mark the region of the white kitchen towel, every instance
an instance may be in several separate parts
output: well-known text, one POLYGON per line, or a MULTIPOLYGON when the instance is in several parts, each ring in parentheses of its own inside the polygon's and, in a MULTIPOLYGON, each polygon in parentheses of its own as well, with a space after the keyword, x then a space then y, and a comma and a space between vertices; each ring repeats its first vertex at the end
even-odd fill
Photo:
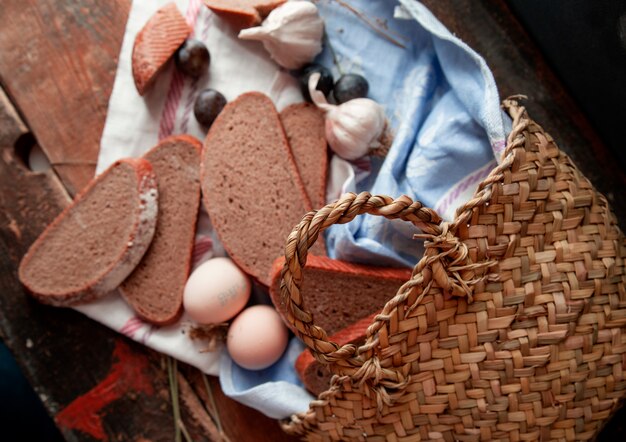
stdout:
MULTIPOLYGON (((220 90, 228 101, 247 91, 262 91, 272 98, 280 109, 302 99, 294 77, 274 64, 258 44, 238 40, 235 31, 204 6, 201 0, 176 0, 176 5, 194 30, 193 37, 205 42, 211 54, 210 74, 194 82, 176 71, 172 63, 158 77, 152 88, 142 97, 137 93, 132 76, 131 56, 135 36, 154 12, 172 0, 134 0, 132 4, 119 57, 117 70, 100 147, 97 169, 98 174, 120 158, 141 156, 161 139, 171 134, 188 133, 202 140, 206 132, 193 117, 193 103, 198 92, 208 87, 220 90)), ((76 309, 101 323, 147 346, 195 366, 209 374, 218 375, 220 351, 206 352, 204 342, 192 342, 187 335, 192 323, 185 316, 176 324, 166 327, 155 327, 139 319, 116 292, 104 298, 76 309)), ((205 214, 199 225, 194 260, 196 264, 211 257, 224 255, 205 214)))

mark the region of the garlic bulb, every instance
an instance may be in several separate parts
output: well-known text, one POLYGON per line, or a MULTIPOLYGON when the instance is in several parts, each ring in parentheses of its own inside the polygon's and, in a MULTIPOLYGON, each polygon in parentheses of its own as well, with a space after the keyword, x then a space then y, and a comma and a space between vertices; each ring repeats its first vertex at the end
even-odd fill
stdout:
POLYGON ((274 9, 270 13, 260 26, 242 30, 239 34, 239 38, 246 40, 260 40, 270 55, 279 65, 288 69, 298 69, 311 61, 322 49, 322 40, 324 29, 324 25, 315 5, 306 1, 289 1, 274 9))
POLYGON ((310 94, 314 103, 325 112, 325 132, 326 138, 332 150, 340 157, 347 160, 354 160, 370 153, 374 149, 386 150, 392 142, 387 129, 387 122, 383 107, 369 98, 356 98, 339 105, 329 104, 321 91, 315 89, 319 80, 320 74, 315 73, 310 76, 308 85, 310 94))

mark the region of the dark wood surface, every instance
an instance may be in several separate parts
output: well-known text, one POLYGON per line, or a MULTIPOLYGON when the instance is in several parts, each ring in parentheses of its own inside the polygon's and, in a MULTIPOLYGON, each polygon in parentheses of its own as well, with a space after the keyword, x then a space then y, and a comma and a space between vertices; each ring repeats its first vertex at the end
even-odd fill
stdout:
MULTIPOLYGON (((174 429, 165 357, 125 338, 71 310, 43 306, 28 298, 16 279, 16 268, 24 252, 45 226, 92 175, 130 1, 63 0, 58 2, 5 0, 0 9, 0 139, 0 333, 67 440, 173 441, 174 429), (55 169, 44 174, 28 171, 19 155, 38 143, 50 159, 55 169)), ((485 57, 495 76, 502 97, 520 93, 529 96, 526 104, 534 118, 547 128, 562 147, 612 203, 623 228, 626 211, 626 200, 618 195, 626 182, 624 175, 536 49, 524 31, 501 0, 428 1, 424 2, 449 28, 485 57)), ((224 431, 231 441, 270 441, 289 440, 274 421, 223 396, 216 378, 210 378, 208 384, 215 399, 224 431)), ((220 436, 207 410, 212 410, 205 383, 198 371, 181 364, 178 374, 183 422, 194 440, 218 440, 220 436)), ((617 418, 601 440, 624 440, 623 419, 617 418)))
POLYGON ((101 135, 130 4, 130 0, 113 0, 104 2, 93 0, 48 1, 44 0, 3 0, 0 12, 0 75, 3 87, 19 110, 30 130, 34 133, 68 191, 73 195, 93 177, 101 135))

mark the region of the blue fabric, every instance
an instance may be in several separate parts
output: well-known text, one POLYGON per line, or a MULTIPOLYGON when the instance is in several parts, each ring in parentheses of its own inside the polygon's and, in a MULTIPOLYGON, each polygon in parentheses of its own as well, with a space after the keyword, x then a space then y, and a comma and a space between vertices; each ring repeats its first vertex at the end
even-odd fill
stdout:
MULTIPOLYGON (((335 1, 323 1, 318 3, 330 42, 336 53, 343 71, 359 72, 370 82, 370 97, 384 105, 395 134, 393 145, 382 165, 374 163, 371 179, 361 181, 351 190, 357 192, 364 190, 394 196, 405 194, 431 207, 435 207, 440 198, 458 181, 491 162, 495 165, 492 145, 499 146, 505 138, 506 122, 499 108, 499 99, 493 78, 484 61, 464 44, 454 37, 419 3, 412 1, 401 2, 417 21, 393 19, 396 2, 359 0, 349 3, 369 17, 379 17, 386 22, 389 34, 407 46, 402 48, 381 37, 358 18, 335 1)), ((414 266, 421 254, 421 245, 410 239, 416 228, 401 221, 391 222, 381 218, 365 215, 348 224, 332 226, 325 234, 330 257, 368 264, 414 266)), ((321 64, 333 66, 332 54, 327 49, 320 58, 321 64)))
MULTIPOLYGON (((418 2, 407 0, 400 1, 412 19, 402 20, 393 18, 396 1, 350 0, 349 4, 371 19, 376 17, 386 23, 387 33, 403 43, 404 49, 382 37, 346 8, 335 1, 322 0, 316 3, 325 22, 327 35, 343 72, 360 73, 368 79, 370 86, 369 96, 384 106, 395 135, 392 147, 384 160, 372 160, 370 174, 361 174, 355 164, 355 179, 344 190, 360 191, 364 190, 394 196, 405 194, 431 207, 441 206, 449 219, 464 192, 450 192, 455 188, 472 190, 471 184, 492 168, 503 145, 509 122, 502 113, 494 80, 484 61, 468 47, 443 27, 431 13, 418 2)), ((421 243, 411 239, 417 228, 408 223, 400 221, 388 221, 379 217, 363 216, 348 224, 332 226, 327 232, 326 240, 329 256, 343 260, 381 265, 413 266, 422 254, 421 243)), ((225 353, 221 361, 220 376, 223 390, 228 395, 273 417, 285 417, 292 413, 305 411, 311 397, 300 386, 299 380, 294 375, 293 362, 303 345, 294 339, 284 357, 275 365, 264 371, 250 372, 237 367, 225 353)), ((333 70, 336 79, 340 75, 327 46, 317 61, 333 70)))
POLYGON ((285 418, 295 412, 307 410, 309 402, 315 398, 305 390, 294 368, 294 363, 298 356, 304 349, 304 344, 294 337, 290 341, 287 349, 281 359, 273 365, 265 370, 253 371, 245 369, 235 364, 225 350, 220 360, 220 384, 223 392, 228 396, 275 419, 285 418))

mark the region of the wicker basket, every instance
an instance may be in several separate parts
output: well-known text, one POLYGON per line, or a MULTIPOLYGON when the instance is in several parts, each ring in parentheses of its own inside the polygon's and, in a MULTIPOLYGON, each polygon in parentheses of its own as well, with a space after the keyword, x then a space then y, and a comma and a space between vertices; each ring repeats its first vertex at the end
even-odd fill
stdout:
POLYGON ((281 296, 298 334, 319 361, 328 365, 334 374, 330 388, 310 404, 310 409, 282 423, 285 430, 313 441, 342 440, 393 441, 592 440, 626 394, 626 278, 624 270, 626 244, 607 203, 538 124, 529 119, 524 108, 511 99, 503 102, 514 123, 501 164, 481 183, 474 198, 458 209, 455 221, 446 224, 434 211, 404 196, 394 200, 388 197, 350 194, 316 212, 308 213, 288 238, 281 296), (410 221, 423 231, 415 237, 426 240, 424 256, 415 268, 412 277, 387 304, 368 329, 366 343, 360 347, 331 343, 324 330, 316 326, 299 292, 307 251, 323 229, 335 223, 345 223, 364 213, 410 221))

